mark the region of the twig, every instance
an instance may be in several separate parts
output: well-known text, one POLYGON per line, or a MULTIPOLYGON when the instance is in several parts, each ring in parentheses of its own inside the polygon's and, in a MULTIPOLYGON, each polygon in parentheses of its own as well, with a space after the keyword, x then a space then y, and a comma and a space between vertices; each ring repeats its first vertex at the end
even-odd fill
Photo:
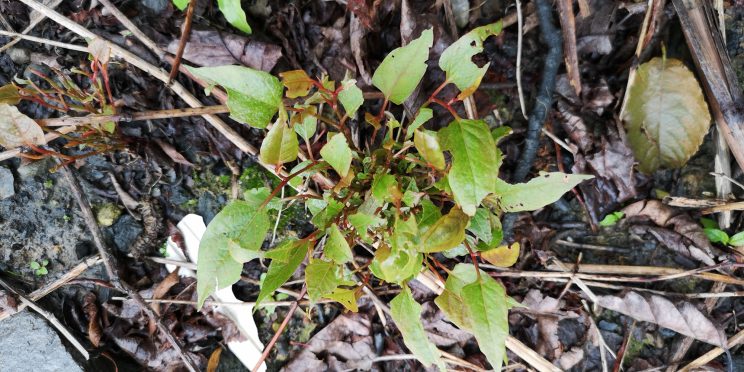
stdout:
POLYGON ((39 43, 58 47, 66 49, 73 50, 85 53, 88 53, 88 47, 83 46, 55 41, 48 39, 8 31, 0 30, 0 35, 6 36, 15 37, 19 40, 27 40, 39 43))
POLYGON ((169 78, 169 82, 173 80, 177 76, 181 62, 182 57, 187 43, 190 37, 193 16, 197 0, 190 0, 188 6, 185 16, 184 23, 182 27, 181 34, 177 51, 173 61, 169 78))
MULTIPOLYGON (((99 255, 95 255, 85 260, 73 268, 58 279, 34 291, 27 296, 33 301, 37 301, 76 278, 89 268, 102 262, 99 255)), ((12 315, 6 312, 0 311, 0 322, 12 315)), ((23 303, 18 306, 17 310, 19 311, 25 308, 27 305, 23 303)))
MULTIPOLYGON (((697 370, 727 351, 722 348, 716 347, 705 354, 699 357, 682 368, 678 372, 689 372, 697 370)), ((744 341, 744 329, 727 340, 727 344, 730 349, 744 341)))
POLYGON ((527 119, 529 118, 527 113, 521 78, 521 63, 523 43, 523 34, 524 32, 523 17, 520 0, 515 0, 516 4, 516 11, 518 28, 517 41, 516 77, 517 87, 520 106, 523 116, 527 119))
POLYGON ((725 179, 739 187, 739 188, 744 189, 744 184, 741 183, 735 180, 728 175, 722 173, 718 173, 712 172, 710 174, 716 177, 724 178, 725 179))
POLYGON ((207 114, 214 114, 229 113, 229 108, 224 105, 215 105, 213 106, 208 106, 160 110, 146 111, 140 112, 109 115, 91 115, 80 117, 70 117, 46 119, 39 119, 35 121, 40 125, 48 127, 67 126, 73 126, 87 124, 96 124, 110 121, 119 122, 127 122, 173 118, 195 116, 199 116, 207 114))
POLYGON ((553 16, 552 3, 547 0, 535 0, 541 33, 548 49, 543 68, 542 79, 537 94, 536 101, 529 119, 527 134, 523 151, 513 178, 513 182, 522 182, 530 171, 538 150, 540 133, 553 102, 553 93, 555 88, 557 72, 562 60, 562 49, 560 32, 556 28, 552 20, 553 16))
POLYGON ((115 6, 108 0, 98 0, 102 5, 107 8, 116 19, 142 43, 154 53, 162 60, 166 54, 153 40, 148 37, 115 6))
MULTIPOLYGON (((207 300, 205 302, 205 306, 220 306, 240 308, 250 308, 255 307, 256 302, 224 302, 207 300)), ((189 305, 197 307, 198 303, 195 301, 171 299, 144 299, 145 303, 158 304, 166 304, 189 305)), ((290 306, 297 302, 296 300, 294 301, 264 301, 260 303, 260 307, 267 306, 277 306, 281 307, 290 306)), ((303 300, 299 301, 299 305, 321 304, 334 302, 336 301, 322 299, 315 302, 312 302, 308 300, 303 300)), ((124 301, 132 299, 128 297, 112 297, 112 300, 119 301, 124 301)))
MULTIPOLYGON (((193 372, 198 371, 196 362, 187 354, 183 351, 182 347, 171 331, 158 317, 150 306, 148 306, 138 291, 127 283, 121 280, 115 267, 115 258, 110 248, 106 244, 102 234, 86 196, 82 192, 82 190, 72 170, 66 166, 62 166, 58 169, 67 182, 71 193, 75 199, 79 206, 85 223, 92 236, 93 241, 97 248, 104 265, 107 275, 112 284, 119 290, 125 293, 135 301, 151 321, 155 323, 160 331, 173 348, 178 352, 182 360, 188 369, 193 372)), ((62 163, 58 160, 58 164, 62 163)))
MULTIPOLYGON (((289 310, 287 315, 277 330, 267 346, 265 347, 264 351, 252 370, 257 371, 265 361, 279 337, 287 326, 298 306, 299 302, 298 300, 294 301, 289 310)), ((304 285, 302 289, 299 297, 303 297, 307 291, 307 287, 304 285)))
POLYGON ((89 360, 89 353, 83 346, 57 319, 54 315, 41 308, 37 304, 4 281, 0 279, 0 285, 4 287, 11 292, 16 295, 21 299, 22 303, 31 308, 49 321, 78 351, 83 356, 85 360, 89 360))
MULTIPOLYGON (((518 183, 524 181, 531 169, 534 162, 539 145, 540 133, 553 102, 553 93, 555 88, 557 74, 562 58, 562 43, 560 34, 553 23, 552 4, 547 0, 536 0, 535 4, 542 36, 548 48, 543 67, 543 74, 532 111, 529 118, 525 143, 512 179, 513 182, 518 183)), ((504 218, 503 223, 504 239, 508 241, 513 238, 513 227, 517 217, 516 213, 507 213, 504 218)))

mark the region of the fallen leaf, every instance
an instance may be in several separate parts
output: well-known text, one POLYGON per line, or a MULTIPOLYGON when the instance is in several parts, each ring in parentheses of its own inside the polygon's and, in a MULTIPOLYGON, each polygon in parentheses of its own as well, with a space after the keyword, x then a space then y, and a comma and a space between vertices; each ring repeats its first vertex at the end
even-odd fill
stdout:
POLYGON ((16 299, 10 294, 5 291, 0 290, 0 314, 4 313, 11 315, 17 312, 17 308, 18 304, 16 299))
POLYGON ((154 140, 164 153, 172 160, 176 163, 185 165, 194 167, 194 164, 189 161, 181 154, 176 150, 174 146, 166 142, 159 139, 154 140))
POLYGON ((14 106, 6 104, 0 104, 0 146, 7 148, 14 148, 28 144, 39 145, 46 144, 46 140, 43 132, 40 126, 32 119, 22 113, 14 106))
MULTIPOLYGON (((175 270, 168 275, 156 286, 154 290, 152 299, 162 299, 174 285, 178 284, 179 282, 178 270, 175 270)), ((154 303, 151 306, 156 313, 160 315, 160 304, 154 303)))
POLYGON ((220 358, 222 350, 222 348, 221 347, 217 347, 212 353, 209 359, 207 367, 207 372, 216 372, 219 366, 220 358))
MULTIPOLYGON (((183 59, 199 66, 208 67, 236 64, 242 64, 249 67, 267 72, 272 70, 282 56, 281 47, 247 37, 226 33, 221 33, 217 31, 193 30, 184 50, 183 59)), ((167 47, 167 52, 175 54, 178 48, 179 40, 175 39, 167 47)))
POLYGON ((294 372, 358 369, 359 370, 371 370, 372 362, 377 356, 370 322, 366 315, 357 313, 340 315, 308 341, 297 355, 284 367, 283 371, 294 372))
POLYGON ((99 347, 103 332, 101 328, 98 312, 98 306, 96 302, 96 295, 89 291, 84 297, 82 303, 82 307, 88 319, 88 337, 90 341, 95 347, 99 347))
POLYGON ((701 88, 693 73, 680 60, 672 59, 655 58, 639 66, 636 72, 636 76, 629 90, 622 119, 626 125, 628 141, 639 163, 639 168, 642 172, 650 173, 661 167, 680 168, 697 151, 709 129, 711 120, 706 101, 701 88))
POLYGON ((656 295, 642 295, 636 292, 628 292, 623 297, 607 295, 598 297, 598 304, 603 307, 626 315, 640 321, 650 322, 715 346, 726 348, 727 341, 721 330, 714 325, 711 320, 691 303, 682 301, 675 304, 663 297, 656 295))

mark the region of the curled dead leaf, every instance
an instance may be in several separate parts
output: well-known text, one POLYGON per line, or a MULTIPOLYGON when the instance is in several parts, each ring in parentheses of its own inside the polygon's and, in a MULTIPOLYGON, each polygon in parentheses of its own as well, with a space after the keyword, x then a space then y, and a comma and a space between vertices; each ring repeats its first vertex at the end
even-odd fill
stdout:
POLYGON ((598 304, 603 307, 623 314, 640 321, 650 322, 692 338, 717 346, 726 348, 727 341, 721 330, 714 325, 712 321, 695 306, 691 303, 683 301, 674 303, 663 297, 656 295, 642 295, 636 292, 628 292, 623 297, 608 295, 598 297, 598 304))
POLYGON ((0 104, 0 146, 7 148, 14 148, 28 144, 39 145, 47 144, 41 127, 32 119, 22 113, 14 106, 6 104, 0 104))

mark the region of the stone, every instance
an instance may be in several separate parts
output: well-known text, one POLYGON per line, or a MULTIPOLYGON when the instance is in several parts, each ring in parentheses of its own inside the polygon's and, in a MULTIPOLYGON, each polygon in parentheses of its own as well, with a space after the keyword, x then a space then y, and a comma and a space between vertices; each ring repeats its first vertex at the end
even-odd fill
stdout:
POLYGON ((6 199, 11 197, 15 195, 14 182, 14 177, 12 172, 8 168, 4 167, 0 167, 0 200, 6 199))
POLYGON ((75 372, 84 370, 74 360, 72 356, 65 347, 54 329, 50 327, 45 319, 27 310, 18 313, 0 322, 0 371, 7 372, 18 372, 32 370, 38 372, 51 372, 56 371, 75 372))

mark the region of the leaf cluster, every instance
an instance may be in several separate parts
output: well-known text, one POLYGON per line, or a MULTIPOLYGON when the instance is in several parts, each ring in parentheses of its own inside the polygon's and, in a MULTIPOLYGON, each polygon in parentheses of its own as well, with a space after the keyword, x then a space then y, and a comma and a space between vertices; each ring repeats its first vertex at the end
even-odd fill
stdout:
POLYGON ((510 184, 498 178, 503 156, 496 144, 508 131, 490 128, 486 121, 461 119, 451 105, 461 102, 476 90, 487 68, 472 64, 472 56, 482 51, 482 43, 488 36, 500 33, 500 22, 475 29, 446 50, 438 62, 447 78, 409 120, 398 119, 389 105, 408 101, 425 74, 433 39, 432 29, 426 30, 416 39, 389 54, 374 73, 372 83, 385 97, 379 112, 362 112, 364 95, 351 76, 338 83, 323 76, 316 80, 300 70, 281 73, 280 80, 266 73, 236 66, 191 69, 194 74, 226 89, 232 117, 245 124, 267 130, 260 149, 260 162, 277 169, 289 169, 288 174, 275 189, 261 188, 247 191, 241 200, 232 201, 210 223, 202 239, 198 261, 198 290, 200 306, 212 292, 238 281, 244 263, 257 258, 270 259, 268 271, 262 283, 256 305, 267 299, 305 263, 304 278, 309 300, 331 299, 354 312, 363 287, 372 281, 394 283, 403 289, 391 302, 391 314, 403 336, 404 342, 423 364, 445 368, 439 351, 428 339, 420 320, 421 307, 413 298, 406 284, 428 267, 442 267, 448 274, 444 291, 435 302, 453 323, 473 333, 494 369, 499 369, 505 357, 504 344, 508 333, 507 310, 512 302, 501 284, 472 264, 461 264, 447 270, 437 259, 439 252, 451 257, 469 253, 501 266, 511 266, 519 256, 519 245, 504 245, 500 218, 503 213, 533 210, 551 203, 589 176, 545 172, 527 183, 510 184), (288 238, 274 247, 263 247, 270 225, 269 210, 280 208, 285 201, 276 196, 287 185, 304 191, 315 174, 337 180, 337 186, 320 194, 302 191, 291 199, 303 201, 317 230, 302 239, 288 238), (369 148, 362 148, 353 139, 348 123, 355 119, 383 136, 369 148), (424 128, 433 115, 432 104, 442 105, 453 117, 449 124, 437 131, 424 128), (461 91, 457 96, 444 99, 438 96, 444 86, 453 84, 461 91), (309 160, 298 161, 302 142, 309 160))

